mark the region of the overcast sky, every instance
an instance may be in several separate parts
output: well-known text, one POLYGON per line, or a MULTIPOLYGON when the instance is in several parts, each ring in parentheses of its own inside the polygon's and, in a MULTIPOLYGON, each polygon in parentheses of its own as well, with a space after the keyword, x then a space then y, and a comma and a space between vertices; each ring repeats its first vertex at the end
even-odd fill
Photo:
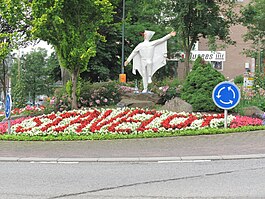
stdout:
POLYGON ((24 54, 28 53, 34 49, 39 48, 37 47, 46 48, 48 52, 48 56, 49 55, 54 51, 51 46, 47 44, 48 43, 44 41, 40 41, 37 45, 32 45, 25 48, 21 48, 20 51, 20 53, 21 55, 23 51, 24 54))

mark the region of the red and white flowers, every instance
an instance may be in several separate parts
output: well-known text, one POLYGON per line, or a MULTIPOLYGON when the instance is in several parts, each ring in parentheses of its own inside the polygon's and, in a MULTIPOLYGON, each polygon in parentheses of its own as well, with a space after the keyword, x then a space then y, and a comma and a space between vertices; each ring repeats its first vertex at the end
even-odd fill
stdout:
MULTIPOLYGON (((199 129, 208 127, 213 128, 223 127, 224 123, 224 118, 223 114, 219 114, 207 115, 199 113, 193 113, 191 114, 182 112, 178 113, 173 112, 152 110, 134 109, 124 108, 126 109, 98 109, 76 110, 73 111, 53 113, 47 115, 43 115, 27 119, 18 124, 14 124, 11 129, 12 133, 19 134, 23 133, 30 135, 45 135, 52 134, 57 135, 58 133, 67 134, 73 133, 78 134, 107 133, 120 133, 124 134, 148 132, 171 131, 189 129, 199 129)), ((240 126, 247 123, 243 123, 244 117, 243 119, 230 115, 228 117, 228 127, 232 122, 234 128, 237 125, 236 118, 239 122, 240 126)), ((255 125, 261 125, 263 120, 256 119, 252 124, 255 125)))

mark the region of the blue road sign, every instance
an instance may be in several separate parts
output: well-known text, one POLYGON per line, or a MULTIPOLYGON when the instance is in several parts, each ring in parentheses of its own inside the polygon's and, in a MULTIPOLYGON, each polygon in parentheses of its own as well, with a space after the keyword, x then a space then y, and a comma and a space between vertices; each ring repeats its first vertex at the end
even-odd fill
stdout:
POLYGON ((12 103, 11 96, 12 95, 8 94, 6 96, 5 111, 5 115, 7 119, 10 118, 11 114, 12 103))
POLYGON ((213 100, 216 105, 217 106, 222 109, 231 109, 233 108, 239 103, 240 99, 240 91, 237 86, 233 83, 226 81, 218 84, 214 89, 212 95, 213 100))

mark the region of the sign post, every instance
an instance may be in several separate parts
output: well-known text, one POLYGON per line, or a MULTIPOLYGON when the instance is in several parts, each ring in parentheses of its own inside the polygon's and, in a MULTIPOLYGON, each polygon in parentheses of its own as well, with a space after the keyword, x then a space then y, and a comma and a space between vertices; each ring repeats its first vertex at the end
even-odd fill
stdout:
POLYGON ((217 106, 222 109, 224 109, 224 128, 227 128, 227 120, 228 110, 233 108, 239 103, 240 99, 240 91, 238 87, 233 83, 226 81, 224 81, 215 86, 215 87, 212 93, 212 97, 215 104, 217 106))
POLYGON ((8 134, 12 133, 11 132, 11 125, 10 120, 12 105, 11 95, 9 93, 6 95, 5 108, 5 114, 6 118, 8 121, 8 134))

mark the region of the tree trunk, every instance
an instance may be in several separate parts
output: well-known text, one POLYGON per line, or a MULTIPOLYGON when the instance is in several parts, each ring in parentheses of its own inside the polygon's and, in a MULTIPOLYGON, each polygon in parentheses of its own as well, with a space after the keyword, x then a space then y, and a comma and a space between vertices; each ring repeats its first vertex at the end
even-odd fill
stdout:
POLYGON ((4 97, 3 95, 4 99, 4 103, 5 103, 7 91, 6 84, 7 83, 6 80, 6 71, 5 66, 6 68, 5 63, 3 59, 2 64, 3 68, 2 69, 3 77, 1 77, 1 81, 3 89, 3 91, 4 97))
POLYGON ((70 78, 69 71, 65 68, 61 66, 60 68, 61 70, 61 77, 63 85, 66 85, 67 81, 71 79, 70 78))
POLYGON ((79 71, 78 69, 77 69, 73 71, 72 76, 72 95, 71 108, 74 109, 78 109, 77 100, 76 91, 77 93, 77 86, 79 71))
POLYGON ((190 56, 190 52, 188 51, 185 52, 184 68, 184 80, 186 78, 190 71, 189 60, 190 56))

